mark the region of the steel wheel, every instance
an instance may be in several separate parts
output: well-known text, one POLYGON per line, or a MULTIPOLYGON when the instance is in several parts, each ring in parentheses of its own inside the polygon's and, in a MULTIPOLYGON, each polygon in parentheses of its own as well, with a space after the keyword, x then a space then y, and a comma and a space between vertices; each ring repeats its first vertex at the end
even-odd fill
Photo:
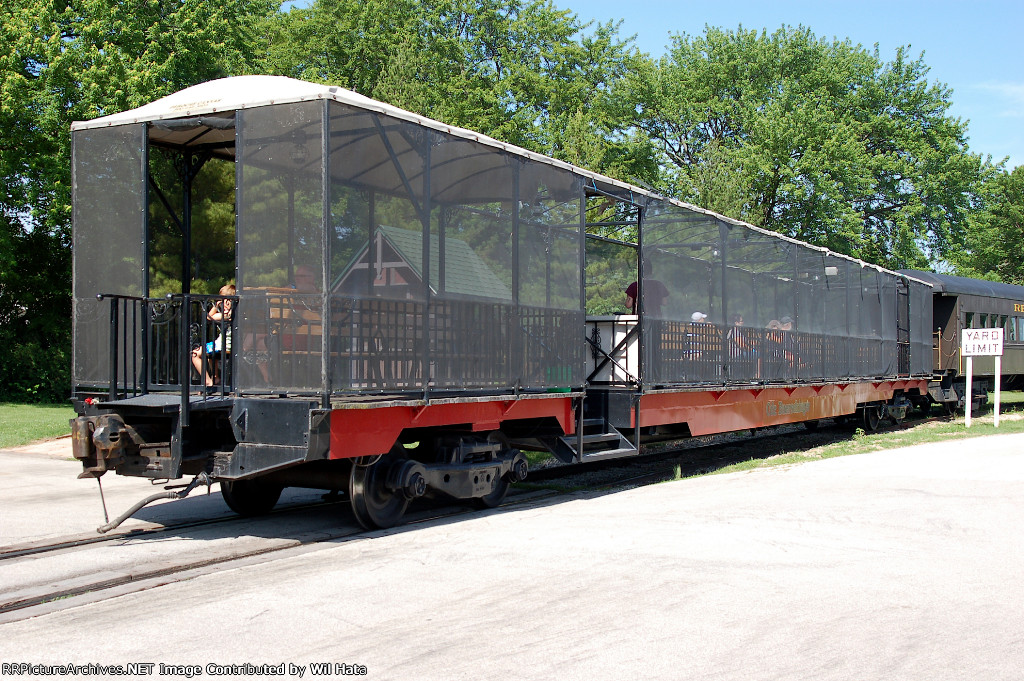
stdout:
POLYGON ((393 450, 389 455, 381 457, 369 465, 357 465, 353 467, 349 482, 349 494, 354 515, 359 523, 366 529, 381 529, 394 526, 401 520, 408 506, 408 500, 404 494, 388 489, 386 485, 387 476, 391 466, 399 457, 393 450))
POLYGON ((493 491, 485 496, 472 499, 473 506, 483 509, 495 508, 503 502, 509 488, 509 482, 503 477, 498 480, 493 491))
POLYGON ((880 422, 880 415, 878 407, 870 406, 864 408, 864 421, 865 429, 869 432, 873 432, 877 430, 880 422))
POLYGON ((238 514, 246 517, 266 514, 276 505, 283 490, 283 486, 266 482, 258 479, 229 481, 225 480, 220 481, 221 494, 229 507, 238 514))

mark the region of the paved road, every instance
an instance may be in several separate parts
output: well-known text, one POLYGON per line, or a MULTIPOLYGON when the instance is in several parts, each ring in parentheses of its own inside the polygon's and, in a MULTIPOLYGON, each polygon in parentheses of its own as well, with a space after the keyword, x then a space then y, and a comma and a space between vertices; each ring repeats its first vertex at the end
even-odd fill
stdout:
MULTIPOLYGON (((796 466, 695 479, 606 494, 590 493, 376 534, 263 563, 215 570, 196 579, 0 626, 0 661, 40 663, 288 664, 306 666, 303 678, 312 678, 311 663, 341 663, 371 679, 899 679, 1019 679, 1024 668, 1024 608, 1021 604, 1024 547, 1024 436, 1010 435, 835 459, 796 466)), ((10 520, 6 495, 22 458, 0 453, 4 527, 10 520)), ((76 464, 64 463, 72 479, 76 464)))

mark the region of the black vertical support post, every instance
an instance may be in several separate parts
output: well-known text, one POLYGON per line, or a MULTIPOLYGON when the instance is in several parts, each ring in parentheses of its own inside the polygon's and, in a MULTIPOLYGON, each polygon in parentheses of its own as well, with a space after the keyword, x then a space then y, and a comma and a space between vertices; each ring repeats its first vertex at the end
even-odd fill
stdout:
POLYGON ((141 313, 142 379, 141 394, 149 394, 150 364, 151 349, 149 343, 150 319, 148 301, 150 294, 149 265, 150 254, 149 195, 148 183, 149 179, 148 126, 144 126, 142 140, 142 168, 143 232, 142 294, 141 313))
POLYGON ((148 295, 141 300, 142 332, 142 339, 141 343, 143 351, 142 372, 143 377, 142 386, 142 394, 148 394, 150 389, 150 380, 152 368, 152 360, 151 356, 155 351, 150 342, 150 333, 151 315, 148 295))
POLYGON ((189 423, 190 364, 188 347, 190 320, 190 294, 182 294, 181 303, 182 307, 180 316, 181 320, 179 335, 179 376, 181 387, 181 407, 179 425, 179 432, 182 436, 179 441, 184 438, 182 429, 188 427, 189 423))
MULTIPOLYGON (((546 229, 545 238, 545 306, 549 311, 551 307, 551 262, 553 255, 553 235, 552 228, 549 224, 546 229)), ((531 228, 536 228, 536 225, 532 225, 531 228)))
POLYGON ((295 179, 294 175, 287 176, 288 190, 287 217, 288 243, 288 254, 287 277, 289 285, 295 285, 294 270, 295 207, 294 203, 295 185, 295 179))
POLYGON ((375 225, 375 213, 376 193, 372 188, 368 190, 368 214, 367 237, 367 282, 366 296, 372 296, 375 278, 374 263, 375 258, 374 247, 375 234, 376 230, 375 225))
POLYGON ((513 310, 512 319, 508 320, 511 327, 509 337, 511 343, 509 369, 510 374, 509 378, 514 380, 514 390, 517 396, 522 385, 523 370, 525 363, 525 354, 523 350, 523 335, 520 302, 520 181, 521 161, 517 161, 512 164, 513 174, 512 209, 512 280, 513 310))
POLYGON ((720 222, 719 227, 721 274, 721 303, 723 332, 723 341, 721 345, 721 352, 720 363, 723 368, 723 381, 729 378, 732 366, 729 360, 729 350, 727 340, 727 335, 731 325, 728 314, 728 290, 727 286, 728 280, 727 270, 728 262, 728 256, 727 252, 729 227, 724 223, 720 222))
POLYGON ((110 331, 109 354, 109 396, 111 401, 118 399, 117 388, 117 346, 118 330, 117 297, 110 297, 110 331))
POLYGON ((794 380, 799 379, 801 361, 800 352, 801 344, 796 336, 799 332, 800 325, 799 304, 799 247, 794 244, 793 251, 793 267, 791 299, 793 302, 793 310, 792 317, 794 321, 794 328, 787 332, 795 335, 790 338, 790 346, 793 350, 794 359, 793 376, 794 380))
MULTIPOLYGON (((236 262, 235 267, 237 293, 241 294, 244 283, 244 275, 241 248, 241 234, 243 226, 241 222, 243 201, 243 167, 242 156, 244 149, 243 145, 244 111, 236 111, 235 142, 235 253, 236 262)), ((233 343, 233 351, 227 354, 232 367, 232 388, 238 385, 240 377, 238 369, 242 367, 244 363, 240 361, 236 362, 236 358, 242 355, 242 342, 234 346, 234 341, 242 341, 241 337, 237 335, 240 320, 241 297, 239 297, 233 310, 231 320, 231 327, 233 343)))
POLYGON ((845 298, 844 308, 845 322, 845 346, 846 350, 844 360, 849 374, 854 374, 854 360, 855 355, 853 351, 855 344, 852 334, 852 328, 850 316, 851 304, 851 287, 852 285, 850 272, 849 261, 842 261, 843 267, 844 294, 845 298))
POLYGON ((193 167, 191 154, 186 152, 184 158, 183 169, 183 209, 182 220, 183 242, 182 265, 182 293, 186 295, 191 294, 191 220, 192 216, 191 205, 191 195, 193 176, 193 167))
POLYGON ((128 312, 129 299, 125 298, 122 302, 119 310, 120 320, 119 322, 125 330, 124 334, 121 338, 122 347, 121 352, 121 376, 125 384, 122 393, 123 397, 127 397, 130 383, 129 379, 128 338, 129 331, 127 310, 128 312))
MULTIPOLYGON (((425 399, 429 401, 430 377, 430 341, 431 327, 430 323, 432 299, 430 284, 431 265, 430 258, 430 246, 431 232, 430 227, 431 203, 431 161, 432 133, 427 129, 423 127, 423 148, 421 152, 421 156, 424 168, 423 177, 423 196, 420 204, 423 229, 422 238, 422 251, 424 294, 424 311, 422 329, 421 348, 422 380, 425 399)), ((415 197, 410 195, 410 200, 415 201, 415 197)))
POLYGON ((188 344, 188 332, 191 321, 189 308, 191 289, 191 227, 192 221, 191 198, 193 180, 201 164, 193 162, 192 153, 186 152, 184 156, 183 170, 183 212, 182 219, 183 241, 182 272, 182 309, 181 318, 182 322, 179 341, 179 378, 181 385, 181 410, 179 424, 180 440, 184 439, 182 429, 189 425, 190 354, 188 344))
POLYGON ((321 161, 322 165, 322 198, 323 202, 322 225, 322 330, 321 334, 322 344, 321 376, 322 381, 321 407, 329 408, 332 389, 331 379, 330 338, 332 329, 331 324, 331 253, 333 238, 333 225, 331 207, 330 140, 330 101, 323 100, 321 161))
POLYGON ((637 255, 638 259, 637 266, 637 297, 635 303, 637 315, 638 359, 638 387, 641 395, 644 391, 644 381, 646 373, 646 355, 645 348, 646 336, 643 322, 645 317, 644 280, 646 272, 644 265, 645 258, 643 228, 646 206, 637 206, 637 255))
POLYGON ((131 362, 132 368, 132 396, 139 395, 138 374, 138 341, 139 337, 137 332, 139 329, 139 309, 142 301, 132 301, 131 305, 132 315, 132 322, 131 326, 132 332, 132 338, 131 342, 132 348, 131 362))
MULTIPOLYGON (((579 284, 580 311, 582 318, 586 321, 586 268, 587 264, 586 251, 586 192, 582 182, 579 182, 580 199, 579 236, 578 240, 580 272, 578 284, 579 284)), ((577 461, 582 461, 584 442, 584 428, 586 397, 586 385, 583 384, 583 395, 576 402, 577 407, 576 420, 577 441, 576 448, 577 461)), ((584 346, 587 346, 586 339, 585 324, 584 327, 584 346)), ((584 374, 580 376, 582 380, 586 373, 584 368, 584 374)))
POLYGON ((443 295, 446 289, 446 245, 447 213, 443 206, 439 211, 438 255, 438 292, 443 295))
POLYGON ((645 269, 643 264, 644 258, 644 225, 647 207, 646 199, 642 199, 642 204, 637 206, 637 244, 638 264, 637 297, 636 303, 637 311, 638 343, 638 394, 634 395, 633 413, 634 427, 634 447, 639 453, 641 432, 640 425, 640 404, 641 398, 645 391, 645 383, 647 354, 645 350, 646 336, 643 325, 644 317, 644 282, 645 269))

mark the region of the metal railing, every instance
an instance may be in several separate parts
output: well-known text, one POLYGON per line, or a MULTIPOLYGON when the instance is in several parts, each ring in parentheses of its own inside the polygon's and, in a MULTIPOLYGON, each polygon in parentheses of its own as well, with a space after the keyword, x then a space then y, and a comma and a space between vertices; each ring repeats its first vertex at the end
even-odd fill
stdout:
POLYGON ((171 295, 164 298, 145 298, 132 296, 101 294, 96 298, 109 301, 109 399, 114 400, 147 394, 154 391, 181 391, 184 405, 192 392, 228 394, 233 391, 232 339, 235 334, 234 312, 237 308, 237 298, 218 295, 171 295), (210 311, 227 309, 232 310, 219 320, 211 319, 210 311))

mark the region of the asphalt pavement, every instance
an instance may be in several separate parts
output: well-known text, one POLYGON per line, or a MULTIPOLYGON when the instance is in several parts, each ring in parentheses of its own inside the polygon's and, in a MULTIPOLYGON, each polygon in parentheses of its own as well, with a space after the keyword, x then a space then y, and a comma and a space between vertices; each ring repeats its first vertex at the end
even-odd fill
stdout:
MULTIPOLYGON (((238 567, 224 565, 191 579, 0 626, 0 663, 51 665, 153 663, 153 678, 325 677, 383 679, 887 679, 1019 679, 1024 668, 1024 608, 1021 604, 1024 537, 1024 435, 1007 435, 916 447, 607 492, 585 492, 388 530, 238 567)), ((0 545, 85 531, 99 524, 95 482, 76 480, 77 464, 60 455, 0 451, 0 545)), ((148 484, 107 476, 108 501, 135 501, 148 484)), ((187 513, 224 513, 222 502, 212 495, 187 513)))

